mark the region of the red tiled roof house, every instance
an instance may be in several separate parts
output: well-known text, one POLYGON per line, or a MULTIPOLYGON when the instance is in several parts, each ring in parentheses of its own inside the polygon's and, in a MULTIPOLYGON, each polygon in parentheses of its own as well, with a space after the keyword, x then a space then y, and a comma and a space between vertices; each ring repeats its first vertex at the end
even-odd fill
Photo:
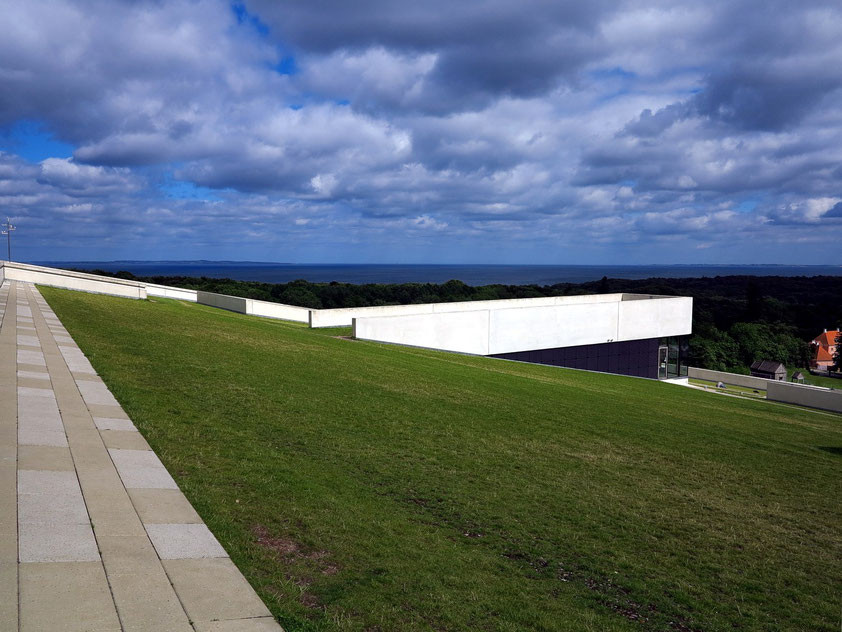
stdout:
POLYGON ((810 343, 813 350, 811 364, 811 368, 822 370, 827 370, 834 365, 834 355, 838 346, 836 341, 839 334, 838 330, 830 331, 826 330, 818 336, 810 343))

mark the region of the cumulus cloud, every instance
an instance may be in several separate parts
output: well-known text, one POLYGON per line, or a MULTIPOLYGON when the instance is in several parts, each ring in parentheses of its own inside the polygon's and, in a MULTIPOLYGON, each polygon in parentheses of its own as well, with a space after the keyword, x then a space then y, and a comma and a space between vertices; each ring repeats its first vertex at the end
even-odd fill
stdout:
POLYGON ((11 142, 0 156, 0 202, 34 231, 33 254, 64 246, 55 226, 68 230, 87 250, 133 243, 138 256, 194 255, 262 258, 416 258, 498 260, 504 243, 512 258, 535 261, 650 260, 653 242, 661 256, 683 258, 697 248, 709 259, 748 259, 774 243, 804 244, 792 259, 824 261, 815 246, 830 239, 814 227, 839 221, 842 193, 842 7, 831 1, 783 2, 575 2, 485 0, 479 4, 435 1, 416 5, 375 0, 344 2, 183 0, 118 2, 103 0, 0 0, 6 23, 0 43, 0 135, 21 122, 34 121, 73 149, 73 157, 49 155, 24 161, 11 142), (220 222, 237 228, 218 232, 220 222))

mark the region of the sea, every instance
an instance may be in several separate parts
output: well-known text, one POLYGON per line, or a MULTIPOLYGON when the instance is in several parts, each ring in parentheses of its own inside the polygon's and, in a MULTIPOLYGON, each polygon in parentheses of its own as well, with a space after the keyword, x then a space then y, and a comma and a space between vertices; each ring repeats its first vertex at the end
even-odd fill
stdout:
POLYGON ((441 283, 456 279, 473 286, 496 284, 512 285, 574 283, 598 280, 603 277, 625 279, 666 278, 694 278, 739 275, 772 276, 795 276, 842 275, 842 265, 540 265, 413 264, 307 264, 218 261, 76 261, 72 262, 32 262, 53 267, 93 270, 98 269, 111 272, 127 271, 138 276, 181 276, 221 278, 272 283, 282 283, 302 279, 313 282, 380 283, 441 283))

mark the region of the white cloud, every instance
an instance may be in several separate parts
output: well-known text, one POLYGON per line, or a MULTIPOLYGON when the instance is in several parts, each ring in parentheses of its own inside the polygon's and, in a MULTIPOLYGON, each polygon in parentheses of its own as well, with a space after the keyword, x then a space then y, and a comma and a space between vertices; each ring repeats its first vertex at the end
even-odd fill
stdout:
POLYGON ((595 243, 646 250, 647 240, 670 234, 680 255, 704 238, 712 255, 728 253, 734 240, 759 244, 814 239, 805 227, 839 220, 834 209, 842 195, 842 15, 835 5, 805 2, 758 14, 751 3, 514 3, 491 0, 480 17, 472 5, 406 5, 376 1, 368 8, 335 2, 326 13, 319 4, 247 2, 269 28, 267 33, 238 18, 224 0, 136 1, 0 0, 7 26, 0 41, 0 127, 33 119, 76 148, 73 158, 47 157, 37 165, 0 153, 0 202, 39 228, 42 243, 60 243, 49 218, 73 216, 98 227, 86 234, 142 241, 149 221, 165 222, 170 232, 160 243, 212 244, 218 221, 239 221, 270 250, 294 238, 314 252, 334 252, 337 242, 365 244, 368 236, 394 231, 382 253, 412 251, 426 232, 437 236, 423 248, 483 254, 496 241, 522 244, 524 258, 562 256, 553 244, 595 243), (161 193, 172 183, 215 189, 216 199, 181 199, 161 193), (276 64, 291 54, 296 73, 277 73, 276 64))

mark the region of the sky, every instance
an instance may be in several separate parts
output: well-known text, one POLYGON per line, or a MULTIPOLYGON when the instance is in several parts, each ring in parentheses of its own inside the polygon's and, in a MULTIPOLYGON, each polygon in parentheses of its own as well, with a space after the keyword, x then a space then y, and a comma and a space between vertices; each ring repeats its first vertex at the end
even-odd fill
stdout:
POLYGON ((528 0, 441 1, 347 0, 0 0, 0 215, 15 224, 12 257, 20 261, 125 260, 238 260, 287 262, 576 264, 729 263, 838 264, 842 231, 842 2, 803 0, 610 1, 528 0))

